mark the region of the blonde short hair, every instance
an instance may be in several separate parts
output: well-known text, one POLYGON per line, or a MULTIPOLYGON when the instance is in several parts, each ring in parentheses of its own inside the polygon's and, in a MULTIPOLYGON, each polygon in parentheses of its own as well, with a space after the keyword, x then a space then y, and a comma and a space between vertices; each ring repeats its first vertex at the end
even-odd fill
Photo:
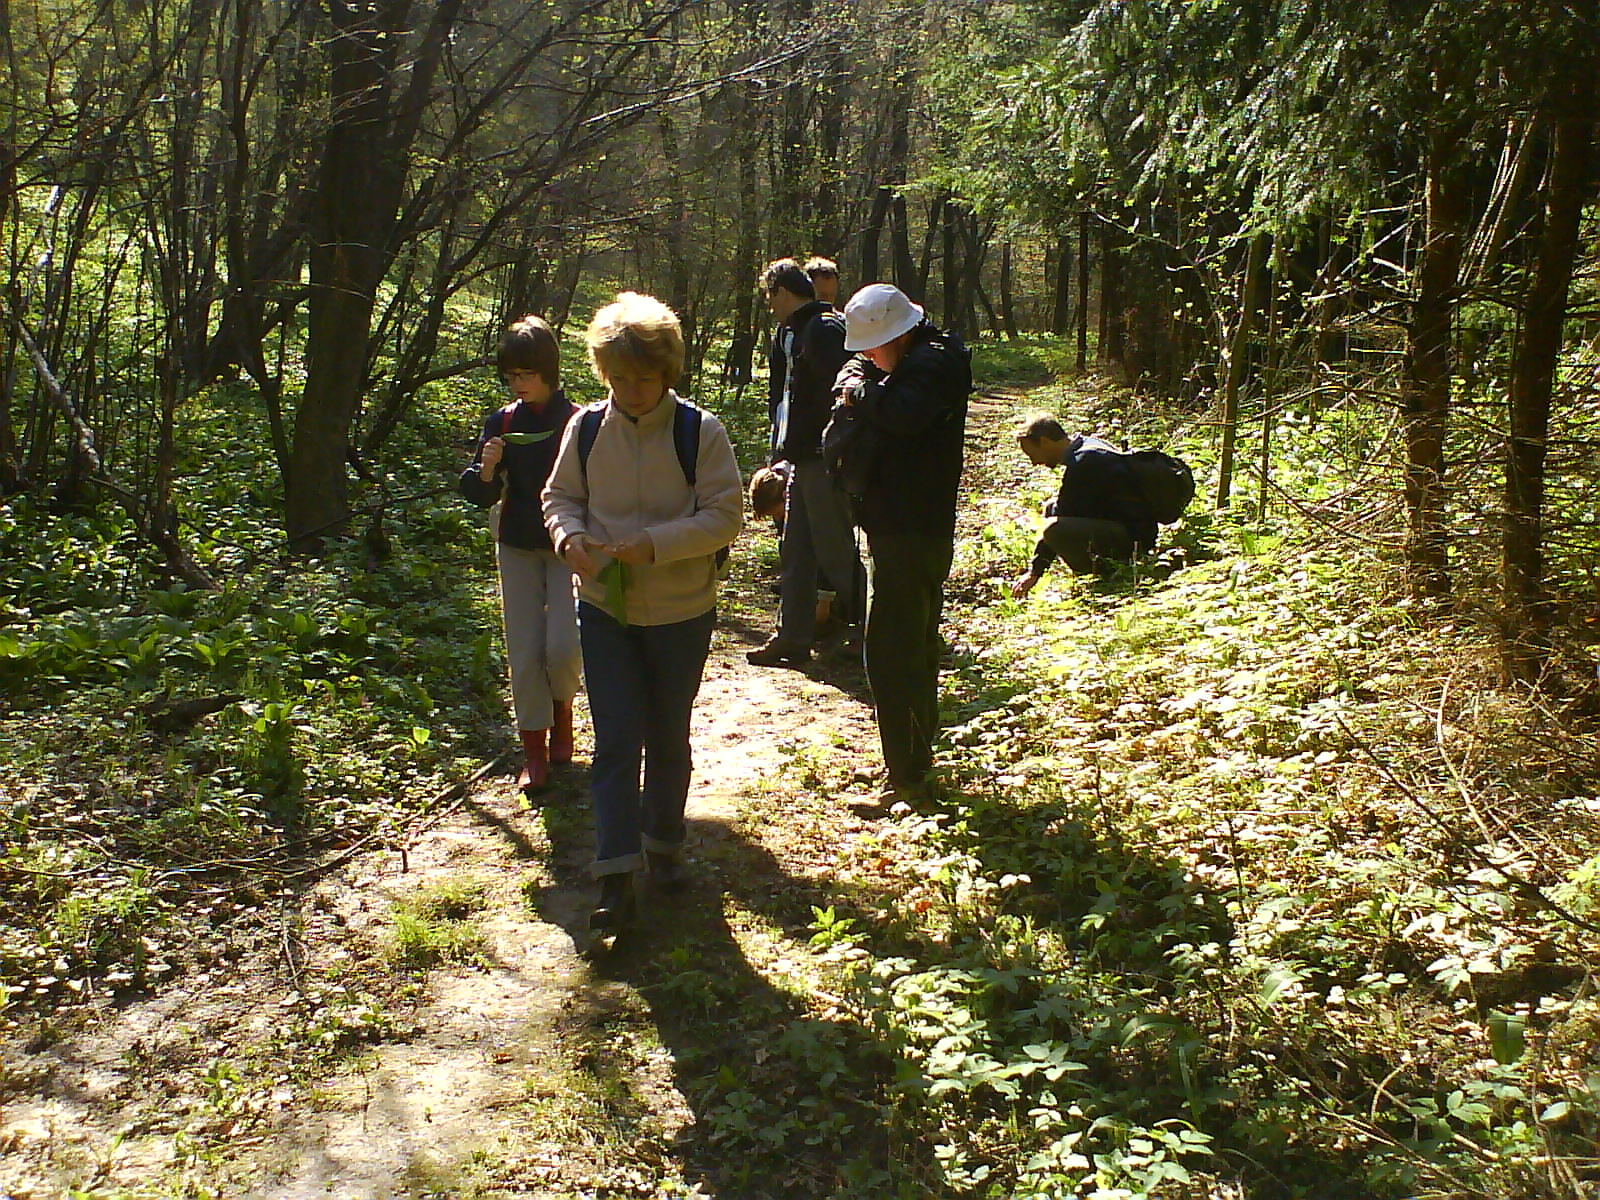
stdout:
POLYGON ((618 293, 615 302, 600 308, 586 330, 586 343, 591 366, 599 379, 604 383, 612 370, 627 366, 643 372, 660 371, 670 387, 676 385, 683 369, 685 351, 679 318, 669 307, 653 297, 632 291, 618 293))

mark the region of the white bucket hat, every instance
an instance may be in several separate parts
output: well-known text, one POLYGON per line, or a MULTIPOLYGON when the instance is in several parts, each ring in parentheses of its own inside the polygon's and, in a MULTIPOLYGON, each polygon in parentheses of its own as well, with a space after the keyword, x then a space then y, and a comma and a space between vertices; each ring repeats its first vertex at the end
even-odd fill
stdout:
POLYGON ((845 305, 844 314, 846 324, 845 349, 854 352, 872 349, 883 345, 916 327, 924 318, 924 310, 909 299, 899 288, 887 283, 873 283, 859 289, 845 305))

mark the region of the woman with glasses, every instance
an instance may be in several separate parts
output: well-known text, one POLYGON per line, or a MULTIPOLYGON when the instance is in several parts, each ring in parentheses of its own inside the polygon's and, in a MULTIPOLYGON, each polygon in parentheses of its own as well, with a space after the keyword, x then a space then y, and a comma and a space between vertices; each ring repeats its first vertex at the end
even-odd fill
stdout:
POLYGON ((503 617, 514 705, 524 759, 517 783, 532 800, 547 783, 550 765, 570 762, 573 755, 573 699, 580 684, 581 664, 571 569, 555 552, 543 518, 541 497, 574 407, 560 388, 558 339, 544 319, 532 314, 520 317, 505 330, 495 354, 499 374, 511 393, 512 401, 486 418, 473 463, 460 477, 460 491, 469 501, 491 509, 491 526, 496 539, 503 617))

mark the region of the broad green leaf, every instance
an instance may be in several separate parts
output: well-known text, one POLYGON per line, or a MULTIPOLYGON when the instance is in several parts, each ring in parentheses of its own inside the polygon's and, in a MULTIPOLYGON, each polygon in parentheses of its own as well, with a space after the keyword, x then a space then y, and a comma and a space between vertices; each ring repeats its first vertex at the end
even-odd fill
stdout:
POLYGON ((597 577, 604 589, 603 608, 622 625, 628 625, 626 602, 628 575, 628 566, 619 560, 613 559, 600 569, 597 577))
POLYGON ((1279 967, 1269 972, 1264 979, 1258 994, 1261 1003, 1269 1008, 1292 987, 1300 982, 1301 976, 1292 969, 1279 967))
POLYGON ((545 440, 552 436, 553 431, 547 430, 538 432, 530 432, 514 431, 500 435, 507 444, 520 445, 525 445, 537 443, 545 440))
POLYGON ((1487 1025, 1492 1052, 1497 1062, 1503 1065, 1511 1065, 1521 1060, 1525 1050, 1525 1018, 1496 1011, 1490 1014, 1487 1025))

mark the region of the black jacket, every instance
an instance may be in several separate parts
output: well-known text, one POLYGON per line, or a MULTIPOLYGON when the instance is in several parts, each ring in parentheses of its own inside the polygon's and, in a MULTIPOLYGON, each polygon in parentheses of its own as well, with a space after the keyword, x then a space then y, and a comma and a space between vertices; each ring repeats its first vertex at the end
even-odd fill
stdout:
POLYGON ((878 432, 881 445, 867 486, 857 505, 858 524, 868 533, 917 534, 953 539, 958 491, 963 461, 965 420, 971 387, 970 353, 958 337, 925 322, 917 327, 905 356, 887 378, 863 356, 850 358, 838 376, 838 387, 857 389, 858 415, 878 432))
POLYGON ((785 438, 774 448, 777 457, 794 462, 819 458, 821 437, 833 404, 835 381, 840 370, 852 356, 844 348, 845 329, 842 318, 827 301, 812 300, 796 310, 786 323, 793 332, 792 363, 789 375, 789 407, 785 438))
MULTIPOLYGON (((1069 447, 1063 461, 1064 471, 1053 514, 1056 519, 1066 517, 1114 521, 1126 526, 1139 551, 1147 551, 1155 545, 1157 524, 1137 478, 1126 457, 1100 438, 1079 436, 1069 447)), ((1036 546, 1031 566, 1032 574, 1041 575, 1058 556, 1042 538, 1036 546)))
POLYGON ((498 541, 519 549, 553 549, 544 522, 541 495, 559 449, 566 424, 575 409, 559 388, 540 409, 517 401, 488 415, 474 453, 473 463, 460 477, 459 488, 464 498, 483 508, 503 499, 499 521, 498 541), (507 444, 492 481, 484 482, 480 476, 483 446, 490 438, 509 432, 547 435, 530 444, 507 444))

